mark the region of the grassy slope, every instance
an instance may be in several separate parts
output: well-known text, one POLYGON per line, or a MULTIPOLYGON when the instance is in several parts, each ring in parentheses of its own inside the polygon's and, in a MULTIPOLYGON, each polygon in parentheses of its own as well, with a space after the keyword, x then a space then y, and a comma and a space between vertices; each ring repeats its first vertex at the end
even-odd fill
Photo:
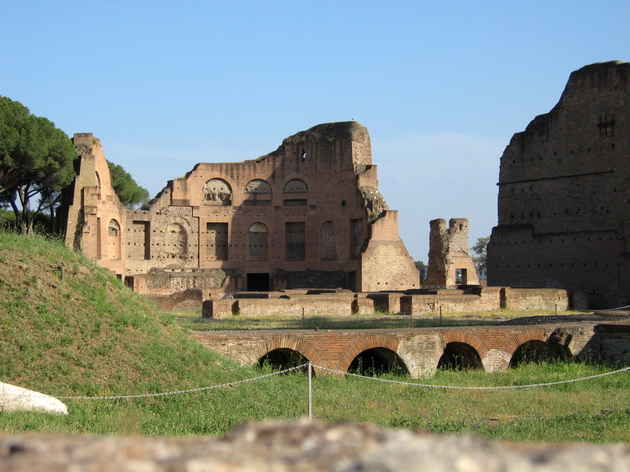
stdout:
MULTIPOLYGON (((207 371, 209 365, 221 365, 225 362, 189 340, 182 330, 172 325, 171 320, 104 271, 97 268, 83 257, 68 250, 58 242, 41 238, 2 233, 0 237, 0 350, 3 360, 0 366, 0 377, 3 381, 60 395, 118 394, 132 385, 139 391, 197 386, 199 371, 207 371)), ((221 380, 211 376, 208 380, 221 380)))

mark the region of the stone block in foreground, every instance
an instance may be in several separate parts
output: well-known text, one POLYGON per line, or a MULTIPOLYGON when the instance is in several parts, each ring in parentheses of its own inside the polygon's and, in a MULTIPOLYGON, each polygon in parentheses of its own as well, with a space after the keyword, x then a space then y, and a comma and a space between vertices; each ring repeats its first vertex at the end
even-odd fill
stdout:
POLYGON ((301 421, 289 423, 270 422, 238 426, 224 438, 196 437, 94 437, 59 434, 28 434, 16 436, 0 436, 0 470, 23 472, 91 471, 96 472, 211 472, 261 471, 270 472, 319 472, 324 471, 347 472, 426 472, 585 472, 589 471, 618 472, 630 470, 630 446, 626 444, 595 445, 589 444, 523 444, 490 441, 471 436, 438 436, 416 431, 381 429, 369 424, 355 424, 349 423, 330 425, 318 422, 301 421))

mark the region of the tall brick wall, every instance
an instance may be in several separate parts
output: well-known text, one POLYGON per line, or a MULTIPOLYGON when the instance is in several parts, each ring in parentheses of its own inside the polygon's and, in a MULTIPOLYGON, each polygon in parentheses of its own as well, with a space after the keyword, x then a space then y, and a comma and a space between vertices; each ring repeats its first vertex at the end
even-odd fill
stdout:
POLYGON ((630 64, 617 61, 590 65, 572 73, 558 103, 549 113, 536 117, 523 132, 514 135, 501 158, 498 206, 498 226, 494 228, 488 250, 488 284, 521 287, 550 287, 587 292, 589 303, 595 307, 611 307, 630 302, 630 262, 628 246, 630 187, 627 183, 630 179, 630 126, 630 64))

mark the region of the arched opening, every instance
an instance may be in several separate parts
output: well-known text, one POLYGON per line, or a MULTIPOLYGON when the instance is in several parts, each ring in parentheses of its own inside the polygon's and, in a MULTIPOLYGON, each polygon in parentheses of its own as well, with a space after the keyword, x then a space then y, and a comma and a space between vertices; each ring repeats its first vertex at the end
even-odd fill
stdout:
POLYGON ((259 179, 254 179, 247 183, 244 189, 246 196, 242 203, 247 206, 267 206, 271 205, 271 196, 272 190, 270 185, 265 180, 259 179))
POLYGON ((232 193, 231 186, 225 181, 223 179, 215 178, 206 182, 203 189, 204 200, 203 205, 222 205, 227 206, 231 205, 232 193))
MULTIPOLYGON (((302 365, 308 363, 308 359, 300 353, 294 350, 287 348, 278 348, 269 352, 260 358, 257 363, 258 367, 263 367, 267 366, 274 370, 283 370, 302 365)), ((304 367, 301 371, 306 372, 308 368, 304 367)))
POLYGON ((447 344, 442 355, 439 360, 437 368, 447 370, 481 369, 483 369, 483 365, 480 357, 476 350, 471 346, 467 344, 458 342, 452 342, 447 344))
POLYGON ((303 193, 308 192, 308 186, 303 180, 295 178, 297 179, 292 179, 288 181, 285 185, 283 189, 283 193, 303 193))
POLYGON ((512 356, 509 366, 512 367, 517 367, 522 364, 529 363, 547 363, 557 361, 561 359, 561 354, 551 345, 545 342, 537 340, 533 340, 524 343, 517 348, 512 356))
POLYGON ((244 189, 245 193, 250 194, 269 194, 273 192, 270 186, 265 180, 259 179, 253 179, 247 183, 244 189))
POLYGON ((121 229, 120 225, 117 220, 111 219, 108 224, 107 228, 108 240, 108 251, 110 259, 121 259, 121 229))
POLYGON ((410 373, 403 361, 397 353, 387 348, 382 348, 378 347, 365 350, 355 357, 349 367, 348 372, 361 375, 374 376, 387 373, 397 375, 406 375, 410 373))
POLYGON ((297 194, 303 194, 308 192, 308 186, 303 180, 299 179, 291 179, 284 185, 283 190, 283 194, 294 194, 292 195, 285 195, 284 202, 284 206, 300 206, 307 205, 307 200, 306 195, 294 195, 297 194))
POLYGON ((249 227, 248 231, 249 255, 250 259, 267 259, 268 255, 268 229, 266 225, 262 223, 254 223, 249 227))
POLYGON ((327 221, 321 226, 320 237, 320 258, 323 260, 333 260, 337 259, 336 247, 335 232, 335 227, 333 221, 327 221))

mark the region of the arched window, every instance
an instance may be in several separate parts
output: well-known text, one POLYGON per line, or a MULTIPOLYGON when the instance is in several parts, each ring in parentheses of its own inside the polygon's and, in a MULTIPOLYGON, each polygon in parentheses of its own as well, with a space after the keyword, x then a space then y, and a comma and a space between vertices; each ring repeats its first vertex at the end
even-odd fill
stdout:
MULTIPOLYGON (((299 179, 293 179, 288 181, 285 185, 283 189, 283 193, 287 194, 304 193, 308 193, 308 186, 303 180, 299 179)), ((303 196, 291 195, 287 195, 287 198, 284 198, 284 206, 294 206, 307 205, 307 199, 303 196), (301 198, 295 198, 297 197, 303 197, 301 198)))
POLYGON ((259 179, 254 179, 247 183, 244 189, 246 196, 245 200, 243 201, 243 205, 254 206, 267 206, 271 205, 271 196, 272 190, 270 185, 265 180, 259 179))
POLYGON ((254 179, 249 182, 245 187, 244 191, 248 194, 268 194, 272 193, 271 187, 265 180, 259 179, 254 179))
POLYGON ((118 222, 114 219, 113 219, 109 221, 108 228, 108 236, 113 237, 118 237, 120 232, 120 226, 118 222))
POLYGON ((304 193, 308 192, 308 186, 303 180, 299 179, 290 179, 285 185, 283 189, 283 193, 304 193))
POLYGON ((249 250, 249 254, 250 258, 263 259, 267 259, 268 255, 268 228, 262 223, 254 223, 248 228, 249 250))
POLYGON ((323 260, 336 260, 337 258, 336 250, 335 229, 333 221, 327 221, 322 225, 320 233, 320 258, 323 260))
POLYGON ((106 253, 110 259, 121 259, 121 230, 119 222, 115 219, 111 219, 108 224, 107 231, 108 236, 106 253))
POLYGON ((232 194, 232 190, 229 184, 222 179, 215 178, 210 180, 205 184, 203 189, 204 197, 204 205, 231 205, 232 194))

